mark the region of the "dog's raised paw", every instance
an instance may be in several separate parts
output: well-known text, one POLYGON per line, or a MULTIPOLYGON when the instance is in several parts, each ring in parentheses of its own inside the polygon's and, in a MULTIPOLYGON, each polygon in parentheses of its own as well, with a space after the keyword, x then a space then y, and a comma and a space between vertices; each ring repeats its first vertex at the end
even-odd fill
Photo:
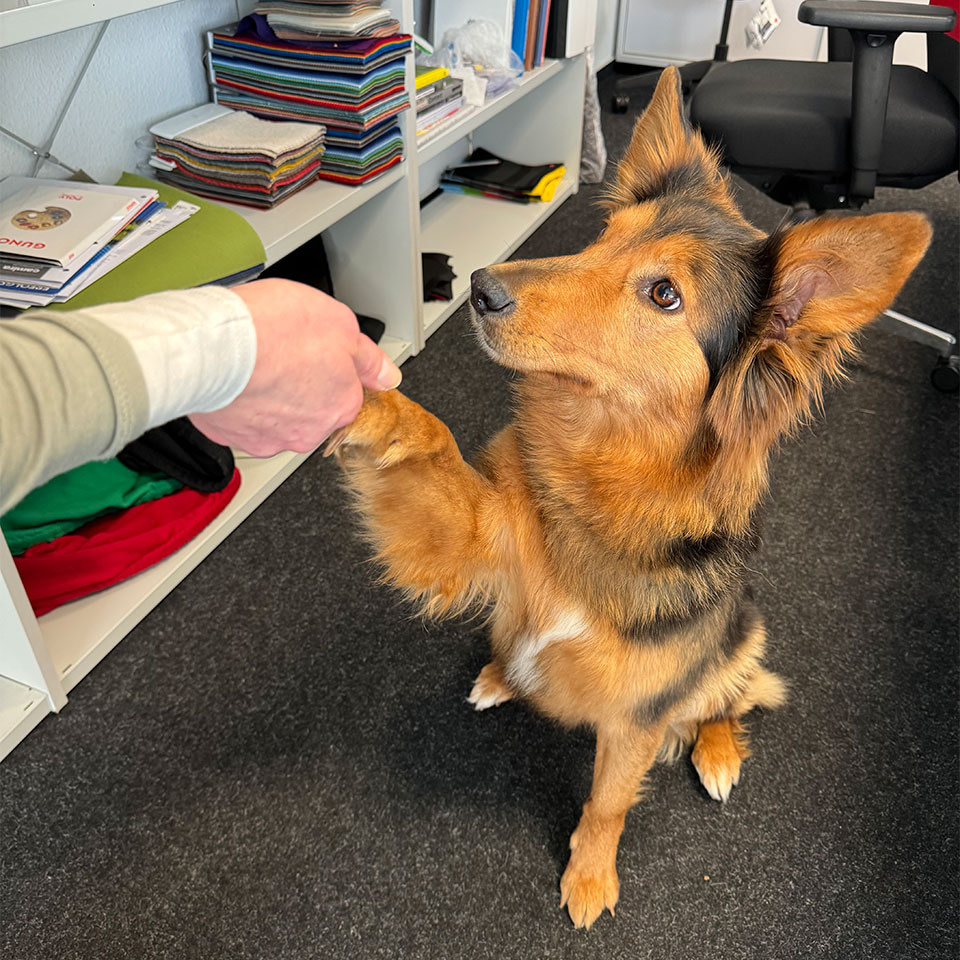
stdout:
POLYGON ((611 867, 594 872, 581 869, 572 858, 561 879, 561 907, 566 907, 574 926, 589 929, 606 908, 614 916, 619 894, 619 883, 615 869, 611 867))
POLYGON ((486 665, 477 676, 468 699, 478 712, 501 704, 513 698, 513 694, 503 679, 498 663, 492 662, 486 665))

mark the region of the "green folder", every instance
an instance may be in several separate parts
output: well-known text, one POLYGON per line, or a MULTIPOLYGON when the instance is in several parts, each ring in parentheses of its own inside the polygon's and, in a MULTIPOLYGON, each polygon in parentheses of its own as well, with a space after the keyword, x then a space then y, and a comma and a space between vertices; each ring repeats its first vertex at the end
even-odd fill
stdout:
POLYGON ((264 263, 267 258, 260 237, 242 216, 218 203, 143 177, 124 173, 117 183, 122 186, 149 187, 159 190, 159 199, 171 207, 181 199, 201 207, 199 211, 161 236, 104 276, 64 303, 54 304, 44 309, 72 310, 112 302, 127 301, 146 294, 172 289, 183 289, 209 284, 264 263))

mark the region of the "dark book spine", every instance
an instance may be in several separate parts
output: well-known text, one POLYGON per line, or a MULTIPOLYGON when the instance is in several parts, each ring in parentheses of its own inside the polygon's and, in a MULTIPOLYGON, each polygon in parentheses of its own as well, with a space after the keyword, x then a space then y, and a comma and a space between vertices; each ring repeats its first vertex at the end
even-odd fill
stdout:
POLYGON ((546 56, 555 59, 566 57, 567 24, 568 18, 568 0, 552 0, 549 17, 546 46, 546 56))

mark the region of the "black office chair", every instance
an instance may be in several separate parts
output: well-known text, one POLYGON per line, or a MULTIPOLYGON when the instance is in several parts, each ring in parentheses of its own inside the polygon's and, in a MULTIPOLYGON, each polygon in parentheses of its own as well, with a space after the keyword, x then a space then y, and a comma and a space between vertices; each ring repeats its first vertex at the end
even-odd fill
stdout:
MULTIPOLYGON (((804 0, 799 9, 799 21, 828 28, 828 62, 749 60, 714 64, 697 87, 690 102, 690 117, 708 140, 721 145, 726 163, 733 171, 771 197, 792 207, 795 220, 833 209, 857 209, 873 198, 876 185, 911 189, 922 187, 958 169, 960 44, 945 33, 955 27, 956 11, 947 7, 859 0, 804 0), (903 31, 927 33, 928 71, 892 63, 894 43, 903 31)), ((881 317, 881 325, 937 349, 941 357, 931 377, 939 390, 956 391, 960 385, 960 372, 955 337, 891 310, 881 317)))

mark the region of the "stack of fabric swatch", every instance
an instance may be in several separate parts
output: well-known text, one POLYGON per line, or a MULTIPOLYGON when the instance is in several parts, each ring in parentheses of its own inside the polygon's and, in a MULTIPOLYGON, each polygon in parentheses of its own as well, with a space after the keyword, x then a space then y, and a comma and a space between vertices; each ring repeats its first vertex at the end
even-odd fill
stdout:
POLYGON ((396 116, 411 103, 405 85, 404 56, 410 51, 411 36, 397 33, 398 23, 387 14, 361 30, 347 31, 342 24, 355 18, 339 12, 344 5, 358 13, 384 14, 378 3, 330 5, 326 3, 267 3, 237 25, 208 33, 210 77, 216 102, 264 117, 318 122, 326 126, 325 151, 318 176, 351 185, 366 182, 402 160, 405 149, 396 116), (298 26, 295 39, 274 10, 280 7, 304 7, 296 14, 298 26))
POLYGON ((261 0, 254 9, 256 13, 264 15, 278 37, 286 40, 337 39, 349 40, 364 37, 383 37, 398 33, 399 23, 388 11, 381 8, 381 0, 261 0))
POLYGON ((217 104, 209 104, 162 122, 151 128, 155 141, 155 155, 151 160, 163 180, 201 195, 269 209, 316 178, 324 152, 325 129, 322 125, 285 122, 272 122, 217 104))

